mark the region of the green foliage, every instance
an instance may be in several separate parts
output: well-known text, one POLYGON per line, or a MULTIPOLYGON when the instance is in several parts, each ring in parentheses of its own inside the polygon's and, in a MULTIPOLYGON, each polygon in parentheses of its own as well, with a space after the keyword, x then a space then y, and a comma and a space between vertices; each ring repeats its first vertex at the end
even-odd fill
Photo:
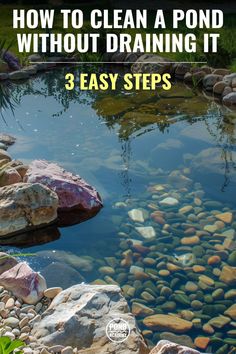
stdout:
MULTIPOLYGON (((13 340, 6 336, 2 336, 4 337, 0 337, 0 354, 11 354, 13 353, 15 349, 20 348, 20 347, 25 345, 26 344, 22 341, 17 339, 13 340)), ((23 351, 21 350, 18 351, 14 353, 19 354, 23 353, 23 351)))
POLYGON ((4 59, 3 58, 5 54, 11 47, 13 43, 12 42, 11 40, 10 45, 9 43, 7 47, 6 48, 7 41, 5 38, 4 40, 0 40, 0 59, 4 59))

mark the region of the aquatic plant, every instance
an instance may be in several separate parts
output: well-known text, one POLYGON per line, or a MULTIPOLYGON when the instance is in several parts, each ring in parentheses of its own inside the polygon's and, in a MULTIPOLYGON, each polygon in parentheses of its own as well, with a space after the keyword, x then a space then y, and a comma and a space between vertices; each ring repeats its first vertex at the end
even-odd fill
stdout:
POLYGON ((4 337, 0 337, 0 354, 12 354, 13 352, 16 354, 20 354, 24 352, 22 350, 16 351, 15 350, 25 345, 26 344, 22 341, 17 339, 13 340, 12 340, 7 336, 2 336, 4 337))

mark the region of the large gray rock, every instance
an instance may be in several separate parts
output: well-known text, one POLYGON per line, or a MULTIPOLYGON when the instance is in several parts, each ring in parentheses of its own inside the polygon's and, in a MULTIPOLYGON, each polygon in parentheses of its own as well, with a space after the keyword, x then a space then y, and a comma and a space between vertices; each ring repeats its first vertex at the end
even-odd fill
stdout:
POLYGON ((29 78, 29 74, 26 71, 22 70, 19 70, 15 71, 9 74, 9 79, 14 80, 24 80, 29 78))
POLYGON ((166 59, 157 55, 147 54, 143 54, 145 55, 140 56, 136 62, 132 65, 131 69, 133 73, 157 73, 161 74, 172 71, 172 64, 166 59))
POLYGON ((17 183, 15 184, 0 188, 0 236, 5 236, 24 231, 41 227, 50 224, 57 218, 58 198, 55 192, 52 191, 48 188, 40 184, 17 183))
POLYGON ((36 323, 33 328, 32 333, 40 343, 51 346, 58 345, 77 347, 79 354, 86 353, 102 354, 107 353, 132 354, 147 354, 149 350, 143 340, 143 339, 136 326, 135 319, 130 312, 126 301, 122 295, 119 287, 111 285, 92 285, 80 284, 63 291, 55 297, 50 306, 44 313, 40 322, 36 323), (106 327, 110 321, 118 318, 127 321, 130 328, 130 334, 124 342, 118 343, 109 340, 106 335, 106 327))
POLYGON ((200 352, 196 350, 189 348, 185 346, 179 345, 166 340, 160 340, 157 345, 151 350, 150 354, 200 354, 200 352))

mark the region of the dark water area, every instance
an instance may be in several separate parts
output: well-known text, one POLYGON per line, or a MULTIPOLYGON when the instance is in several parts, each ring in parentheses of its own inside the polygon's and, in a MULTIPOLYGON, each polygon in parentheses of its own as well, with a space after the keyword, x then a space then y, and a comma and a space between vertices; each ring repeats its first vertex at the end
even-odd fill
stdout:
MULTIPOLYGON (((193 321, 193 329, 186 331, 188 345, 192 344, 197 335, 212 338, 204 351, 226 353, 236 346, 236 317, 224 313, 234 304, 236 296, 236 277, 232 281, 224 280, 223 267, 236 267, 235 239, 236 219, 236 115, 200 92, 196 95, 194 91, 182 83, 175 83, 169 93, 158 89, 156 93, 138 92, 104 92, 83 93, 77 89, 71 93, 64 89, 65 69, 45 73, 29 81, 2 89, 11 99, 12 109, 6 108, 2 113, 1 130, 16 137, 18 141, 8 150, 12 157, 27 163, 34 159, 44 159, 56 162, 71 172, 78 174, 95 187, 102 196, 104 207, 94 218, 75 226, 46 231, 46 243, 23 248, 6 247, 14 252, 34 253, 27 260, 33 268, 41 272, 47 279, 49 285, 66 287, 79 282, 118 284, 122 287, 146 339, 152 344, 162 337, 162 331, 156 331, 143 320, 149 315, 171 313, 193 321), (210 329, 205 326, 212 319, 221 316, 230 320, 218 319, 221 324, 210 323, 210 329)), ((186 338, 179 336, 179 341, 186 344, 186 338)), ((169 335, 174 331, 170 328, 165 330, 169 335)))

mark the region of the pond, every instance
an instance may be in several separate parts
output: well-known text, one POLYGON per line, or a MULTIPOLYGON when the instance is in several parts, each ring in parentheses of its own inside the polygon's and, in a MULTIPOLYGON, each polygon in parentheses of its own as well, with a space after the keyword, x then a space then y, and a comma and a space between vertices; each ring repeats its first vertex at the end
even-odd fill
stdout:
MULTIPOLYGON (((25 244, 23 250, 18 247, 2 246, 9 251, 34 254, 25 258, 35 270, 41 271, 46 278, 49 286, 67 287, 79 282, 91 282, 99 284, 120 284, 143 333, 150 345, 155 344, 161 337, 192 346, 196 337, 203 336, 211 339, 204 351, 211 353, 229 353, 236 344, 235 286, 236 276, 231 268, 236 266, 235 236, 236 218, 236 116, 200 92, 196 94, 192 89, 181 83, 175 82, 171 91, 143 92, 109 92, 87 93, 78 91, 68 92, 64 89, 64 77, 66 68, 47 72, 27 82, 3 87, 4 97, 10 97, 2 114, 1 130, 16 137, 17 141, 9 150, 11 156, 26 163, 34 159, 45 159, 56 162, 71 172, 78 174, 95 187, 102 196, 104 207, 97 216, 81 224, 57 230, 46 230, 43 240, 25 244), (156 330, 158 318, 150 319, 153 314, 173 314, 193 323, 192 328, 181 329, 181 335, 173 334, 177 331, 168 324, 162 324, 160 330, 156 330)), ((81 70, 73 67, 72 71, 81 70)))

